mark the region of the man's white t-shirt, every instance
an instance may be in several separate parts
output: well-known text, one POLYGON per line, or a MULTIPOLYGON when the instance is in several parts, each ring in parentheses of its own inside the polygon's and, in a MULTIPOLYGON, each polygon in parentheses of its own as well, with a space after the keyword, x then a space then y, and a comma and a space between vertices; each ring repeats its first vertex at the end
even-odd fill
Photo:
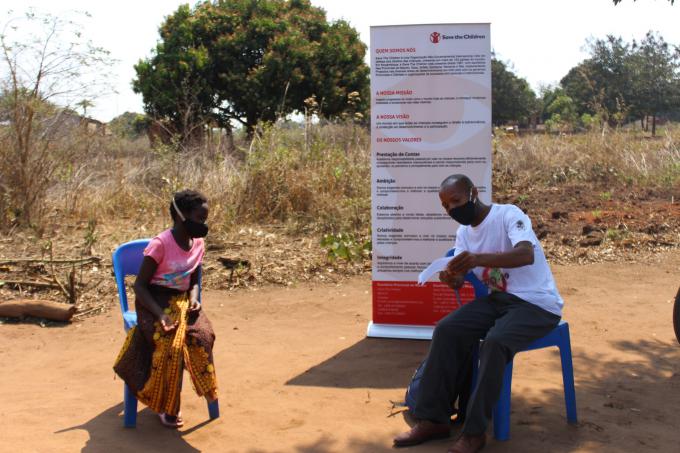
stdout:
POLYGON ((554 279, 540 244, 532 228, 530 219, 518 207, 508 204, 492 204, 489 212, 484 220, 476 227, 461 225, 457 231, 455 247, 455 256, 464 251, 472 253, 502 253, 512 250, 517 243, 525 241, 530 242, 534 249, 534 264, 513 268, 489 268, 477 267, 473 269, 474 274, 493 291, 505 291, 561 317, 563 301, 557 290, 554 279))

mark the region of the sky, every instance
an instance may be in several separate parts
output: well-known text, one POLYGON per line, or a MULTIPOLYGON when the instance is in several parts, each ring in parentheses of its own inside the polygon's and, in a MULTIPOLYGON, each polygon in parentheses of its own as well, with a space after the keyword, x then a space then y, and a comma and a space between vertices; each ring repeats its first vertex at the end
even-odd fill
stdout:
MULTIPOLYGON (((519 76, 525 78, 537 92, 541 86, 557 83, 574 66, 586 58, 585 44, 588 38, 602 38, 609 34, 622 37, 628 42, 642 39, 648 30, 658 31, 668 43, 680 45, 680 5, 678 0, 673 7, 667 0, 623 0, 617 7, 609 0, 416 0, 312 0, 312 4, 326 9, 328 20, 345 19, 359 32, 363 41, 370 47, 370 26, 380 25, 462 23, 491 23, 491 45, 498 58, 511 64, 512 70, 519 76)), ((84 0, 0 0, 1 23, 8 17, 4 13, 11 9, 17 14, 30 7, 56 15, 70 11, 87 11, 92 17, 82 22, 86 36, 95 44, 109 50, 117 62, 109 70, 116 93, 94 100, 95 106, 87 111, 89 115, 105 122, 127 111, 143 112, 141 96, 132 92, 131 81, 135 76, 133 65, 140 59, 150 57, 158 39, 158 26, 181 4, 194 2, 171 0, 120 0, 116 2, 84 0)))

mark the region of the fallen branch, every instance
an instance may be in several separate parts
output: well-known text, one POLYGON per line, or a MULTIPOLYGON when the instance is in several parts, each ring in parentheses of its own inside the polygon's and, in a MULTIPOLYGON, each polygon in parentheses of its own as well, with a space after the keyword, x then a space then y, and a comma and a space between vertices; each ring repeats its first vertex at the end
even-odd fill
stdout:
POLYGON ((83 311, 79 312, 74 315, 74 317, 79 319, 89 314, 94 312, 103 310, 107 308, 107 304, 99 304, 99 305, 92 307, 89 308, 83 311))
POLYGON ((30 286, 44 288, 51 288, 60 289, 60 287, 57 283, 49 282, 34 281, 14 280, 6 280, 2 279, 4 280, 0 280, 0 284, 3 284, 19 286, 23 285, 26 286, 30 286))
POLYGON ((2 260, 0 260, 0 265, 12 264, 31 263, 37 263, 60 264, 82 264, 92 262, 100 262, 102 258, 94 256, 91 257, 75 259, 51 259, 29 258, 17 258, 2 260))
POLYGON ((46 300, 34 300, 25 299, 21 300, 14 300, 0 303, 0 317, 23 318, 30 316, 31 317, 42 318, 57 321, 70 321, 77 310, 75 306, 46 300))
POLYGON ((53 253, 52 242, 50 241, 49 245, 50 259, 49 263, 51 268, 51 274, 54 281, 59 287, 69 302, 73 304, 76 302, 71 300, 69 292, 65 289, 64 285, 60 282, 56 275, 55 267, 55 263, 53 257, 53 253))
POLYGON ((82 296, 95 289, 102 283, 106 280, 102 278, 102 279, 97 280, 95 283, 90 286, 86 286, 80 293, 80 297, 82 298, 82 296))
POLYGON ((54 284, 58 285, 56 287, 60 289, 66 298, 70 303, 74 303, 71 299, 70 294, 64 286, 59 280, 56 276, 56 272, 55 274, 53 268, 53 273, 52 275, 54 283, 54 284))

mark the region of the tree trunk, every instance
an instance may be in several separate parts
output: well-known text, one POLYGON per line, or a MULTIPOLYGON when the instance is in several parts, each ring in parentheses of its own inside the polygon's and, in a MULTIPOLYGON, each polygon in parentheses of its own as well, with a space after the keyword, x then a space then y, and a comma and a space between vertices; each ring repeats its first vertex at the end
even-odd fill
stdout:
POLYGON ((234 138, 233 132, 231 124, 227 123, 224 128, 227 141, 227 149, 228 153, 232 153, 235 149, 234 138))
POLYGON ((656 114, 652 115, 652 136, 654 137, 656 132, 656 114))
POLYGON ((247 123, 246 126, 246 136, 248 141, 252 141, 253 138, 255 133, 256 124, 247 123))

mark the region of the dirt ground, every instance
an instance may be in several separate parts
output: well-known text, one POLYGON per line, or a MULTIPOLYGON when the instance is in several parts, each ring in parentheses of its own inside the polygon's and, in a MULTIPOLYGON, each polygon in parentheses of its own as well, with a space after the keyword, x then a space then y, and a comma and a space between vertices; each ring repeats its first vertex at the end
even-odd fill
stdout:
MULTIPOLYGON (((365 338, 365 330, 371 315, 370 278, 361 275, 337 284, 303 283, 289 287, 237 291, 206 291, 204 304, 217 333, 216 360, 222 417, 210 423, 204 401, 195 396, 186 380, 183 395, 183 413, 188 424, 178 432, 163 428, 153 413, 141 406, 136 430, 122 427, 122 384, 110 368, 124 337, 120 313, 114 310, 67 325, 47 327, 26 323, 7 323, 0 326, 0 405, 4 422, 0 424, 0 450, 28 452, 110 452, 114 451, 213 452, 392 452, 392 437, 407 427, 401 414, 392 415, 392 401, 401 401, 411 374, 427 351, 429 342, 365 338)), ((485 451, 532 452, 602 452, 643 451, 677 452, 680 444, 680 346, 672 335, 672 301, 679 284, 680 252, 676 250, 655 255, 641 263, 599 263, 552 266, 565 302, 565 318, 571 325, 579 422, 576 427, 566 424, 558 353, 554 349, 521 353, 515 358, 510 442, 491 441, 485 451)), ((404 450, 408 452, 444 452, 452 441, 440 441, 404 450)))

